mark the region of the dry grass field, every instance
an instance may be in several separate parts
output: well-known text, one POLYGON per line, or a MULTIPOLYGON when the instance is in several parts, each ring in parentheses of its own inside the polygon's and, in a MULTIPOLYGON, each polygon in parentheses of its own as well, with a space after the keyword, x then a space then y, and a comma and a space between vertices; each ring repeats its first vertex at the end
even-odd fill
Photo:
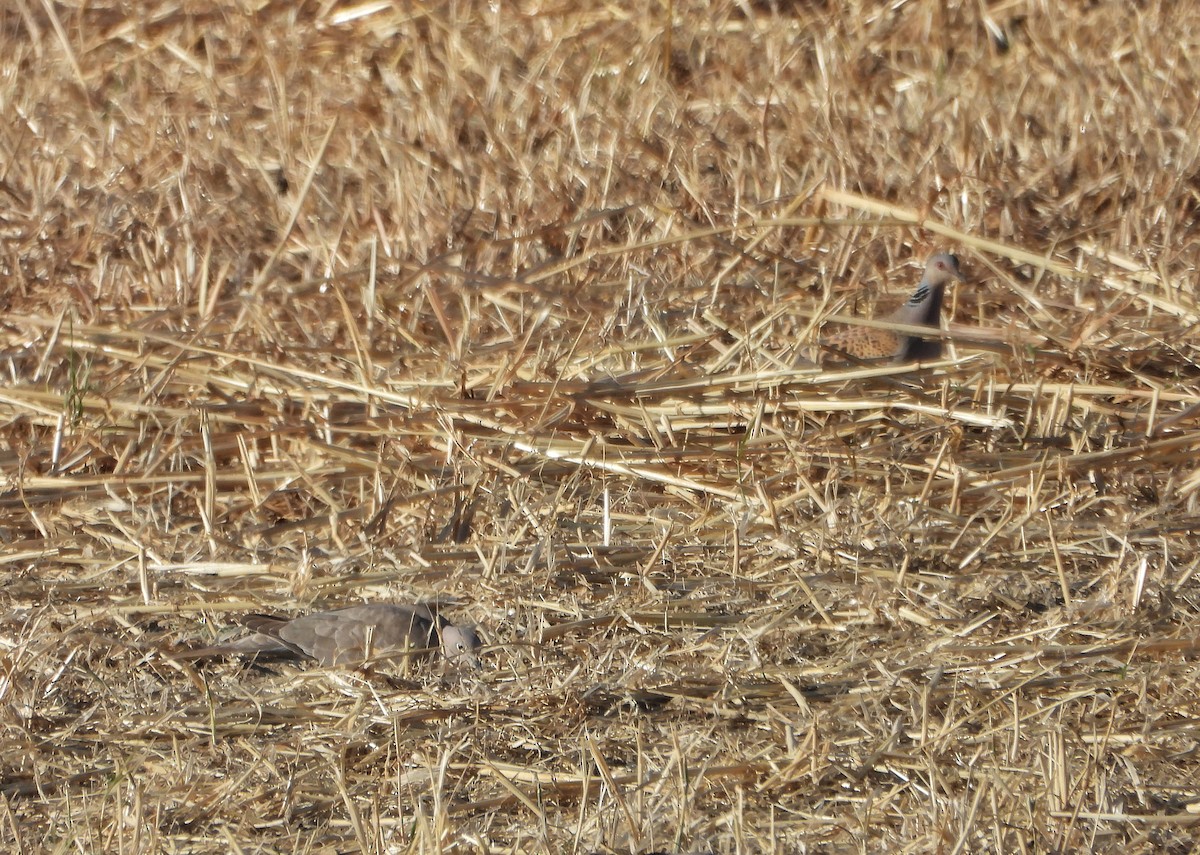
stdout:
POLYGON ((1200 13, 1189 4, 1015 0, 419 3, 402 0, 9 0, 0 7, 0 290, 5 387, 0 392, 0 852, 575 853, 1190 853, 1200 832, 1200 306, 1194 285, 1200 253, 1200 13), (433 599, 486 636, 482 671, 462 674, 433 663, 352 669, 169 656, 235 633, 239 615, 433 599), (939 248, 959 254, 968 280, 948 296, 948 356, 926 366, 807 367, 823 328, 884 314, 913 288, 925 258, 939 248))

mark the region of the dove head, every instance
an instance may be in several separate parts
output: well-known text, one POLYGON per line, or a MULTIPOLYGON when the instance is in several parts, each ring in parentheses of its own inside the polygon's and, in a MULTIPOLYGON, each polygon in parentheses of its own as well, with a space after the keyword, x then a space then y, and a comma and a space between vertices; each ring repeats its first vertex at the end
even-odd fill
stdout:
POLYGON ((479 667, 478 652, 481 645, 475 626, 458 626, 449 624, 441 628, 440 637, 440 645, 443 656, 453 666, 466 666, 474 669, 479 667))
POLYGON ((958 257, 948 253, 939 253, 930 258, 926 267, 923 279, 924 284, 931 286, 944 285, 952 280, 965 281, 965 277, 961 274, 958 257))

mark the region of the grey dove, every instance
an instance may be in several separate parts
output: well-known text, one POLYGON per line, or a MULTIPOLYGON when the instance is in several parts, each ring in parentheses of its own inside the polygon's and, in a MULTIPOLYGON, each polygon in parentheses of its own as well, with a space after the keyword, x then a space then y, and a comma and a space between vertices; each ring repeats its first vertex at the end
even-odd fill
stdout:
POLYGON ((259 615, 248 616, 241 621, 253 634, 226 643, 174 654, 178 659, 197 659, 236 654, 315 659, 323 666, 354 665, 375 657, 397 654, 418 656, 436 651, 453 665, 478 666, 479 638, 474 626, 453 624, 428 605, 376 604, 359 605, 314 613, 290 619, 259 615))
MULTIPOLYGON (((857 361, 899 363, 935 360, 941 356, 943 347, 940 338, 930 338, 871 327, 849 327, 825 339, 823 344, 834 358, 848 356, 857 361)), ((940 252, 930 257, 918 287, 903 305, 886 319, 898 324, 940 328, 940 315, 945 286, 953 280, 964 281, 956 255, 940 252)))

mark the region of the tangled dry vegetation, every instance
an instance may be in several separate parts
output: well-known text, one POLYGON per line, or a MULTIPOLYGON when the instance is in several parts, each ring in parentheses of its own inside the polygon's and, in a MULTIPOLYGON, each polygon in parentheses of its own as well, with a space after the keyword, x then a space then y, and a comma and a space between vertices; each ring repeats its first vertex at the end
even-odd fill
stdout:
POLYGON ((353 2, 37 2, 21 0, 0 10, 0 268, 4 342, 0 738, 0 839, 8 852, 1190 852, 1200 817, 1197 536, 1200 444, 1196 219, 1200 201, 1200 12, 1167 4, 1005 2, 565 4, 353 2), (453 618, 478 621, 488 642, 483 674, 177 662, 168 652, 223 636, 238 616, 385 599, 442 601, 453 618), (930 367, 803 368, 823 323, 878 315, 910 289, 928 252, 958 251, 969 279, 949 300, 950 357, 930 367))

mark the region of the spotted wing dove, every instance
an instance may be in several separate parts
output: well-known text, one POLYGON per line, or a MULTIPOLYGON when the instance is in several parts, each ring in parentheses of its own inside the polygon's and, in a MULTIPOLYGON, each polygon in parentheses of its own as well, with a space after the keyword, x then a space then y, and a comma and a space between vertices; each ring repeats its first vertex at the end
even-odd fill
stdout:
MULTIPOLYGON (((860 326, 847 328, 825 339, 824 346, 832 355, 833 360, 847 356, 858 362, 885 362, 900 363, 935 360, 942 355, 942 341, 938 338, 927 338, 880 328, 860 326)), ((940 328, 940 313, 946 284, 953 280, 964 281, 957 256, 940 252, 930 258, 918 287, 903 305, 887 318, 894 323, 915 326, 925 326, 935 329, 940 328)))

